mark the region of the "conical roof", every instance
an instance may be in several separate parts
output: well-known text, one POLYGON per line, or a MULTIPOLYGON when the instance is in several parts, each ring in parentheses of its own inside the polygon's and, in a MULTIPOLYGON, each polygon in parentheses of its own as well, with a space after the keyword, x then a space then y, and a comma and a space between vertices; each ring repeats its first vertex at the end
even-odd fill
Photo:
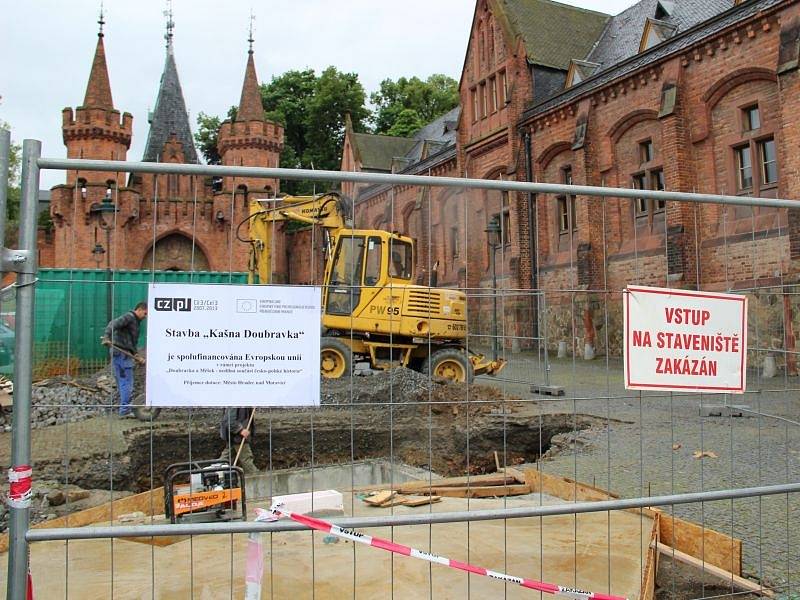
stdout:
POLYGON ((236 119, 238 121, 264 120, 264 114, 261 96, 254 63, 253 53, 251 49, 248 55, 248 58, 240 101, 236 119))
POLYGON ((100 108, 109 110, 113 109, 113 103, 106 61, 103 38, 103 34, 99 33, 98 39, 84 100, 82 107, 100 108))
POLYGON ((143 157, 143 161, 150 162, 158 162, 166 141, 173 135, 182 143, 186 163, 198 163, 197 154, 176 66, 171 38, 168 41, 166 59, 154 111, 150 119, 150 128, 146 146, 143 157))

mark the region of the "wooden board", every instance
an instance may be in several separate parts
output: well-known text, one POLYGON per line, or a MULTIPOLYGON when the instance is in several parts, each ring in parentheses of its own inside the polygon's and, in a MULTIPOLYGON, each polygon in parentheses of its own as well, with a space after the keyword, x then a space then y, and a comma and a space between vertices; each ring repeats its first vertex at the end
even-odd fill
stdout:
POLYGON ((675 560, 694 567, 701 570, 704 574, 708 574, 716 577, 737 589, 772 598, 776 594, 770 589, 764 587, 753 581, 741 577, 731 572, 698 559, 694 557, 674 549, 671 547, 662 543, 654 542, 652 549, 675 560))
POLYGON ((619 497, 608 491, 564 477, 545 473, 535 469, 525 469, 524 473, 525 481, 531 488, 532 492, 540 491, 569 501, 598 501, 614 499, 619 497))
MULTIPOLYGON (((67 527, 80 527, 100 522, 112 521, 116 517, 120 515, 139 511, 149 516, 156 514, 163 513, 164 499, 164 488, 160 487, 147 492, 125 497, 74 513, 33 525, 32 529, 60 528, 67 527)), ((7 552, 9 543, 8 538, 8 533, 3 533, 0 537, 0 553, 7 552)))
POLYGON ((387 491, 382 491, 363 498, 363 501, 367 504, 373 506, 381 506, 385 503, 388 502, 396 496, 397 492, 392 490, 385 490, 387 491))
POLYGON ((683 553, 704 561, 708 564, 715 566, 739 576, 742 574, 742 541, 721 533, 678 518, 657 509, 652 509, 661 514, 659 521, 660 542, 683 553))
POLYGON ((403 493, 414 493, 409 490, 417 490, 426 489, 433 487, 450 487, 475 486, 482 486, 512 484, 517 483, 515 478, 512 474, 495 473, 490 474, 456 477, 440 479, 411 481, 400 483, 371 486, 356 488, 352 491, 362 491, 366 490, 370 491, 391 489, 404 490, 408 490, 403 493))
MULTIPOLYGON (((514 484, 512 485, 482 486, 446 487, 439 487, 417 490, 417 494, 423 495, 427 494, 447 497, 466 498, 487 498, 508 496, 521 495, 530 493, 530 489, 527 485, 521 484, 514 484)), ((408 493, 401 488, 401 493, 408 493)))
POLYGON ((441 496, 419 496, 417 497, 404 497, 403 505, 413 507, 421 506, 435 503, 441 501, 441 496))
POLYGON ((129 537, 119 538, 119 540, 132 542, 150 545, 158 547, 166 547, 187 540, 191 536, 185 535, 178 535, 176 536, 165 536, 143 537, 129 537))
POLYGON ((658 568, 658 553, 654 546, 658 541, 658 523, 659 515, 654 515, 654 524, 651 533, 651 539, 646 558, 645 569, 642 578, 639 600, 655 600, 655 585, 658 568))
MULTIPOLYGON (((741 575, 742 559, 742 541, 721 533, 672 516, 656 508, 629 509, 628 512, 641 513, 649 517, 662 516, 658 521, 660 541, 677 550, 738 575, 741 575)), ((525 478, 533 491, 539 491, 571 501, 593 501, 614 499, 619 497, 604 490, 566 478, 533 469, 524 470, 525 478)))

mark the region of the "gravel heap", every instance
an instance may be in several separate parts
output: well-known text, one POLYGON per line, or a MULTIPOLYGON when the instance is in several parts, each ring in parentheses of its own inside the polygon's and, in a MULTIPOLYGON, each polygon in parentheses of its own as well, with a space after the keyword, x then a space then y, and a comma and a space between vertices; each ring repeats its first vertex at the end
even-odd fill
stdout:
POLYGON ((376 404, 392 402, 406 402, 427 401, 430 391, 441 385, 433 381, 426 375, 407 368, 397 368, 386 371, 357 371, 355 376, 332 380, 323 378, 321 386, 321 404, 376 404), (362 376, 361 373, 370 373, 370 376, 362 376))
MULTIPOLYGON (((450 384, 431 380, 429 376, 407 368, 396 368, 386 371, 357 370, 354 376, 334 380, 322 379, 321 384, 321 404, 329 405, 407 403, 448 402, 462 402, 468 399, 498 402, 503 400, 502 393, 488 386, 478 385, 450 384)), ((62 376, 36 382, 33 387, 32 428, 37 428, 78 421, 108 413, 109 407, 119 401, 115 382, 109 366, 89 376, 77 378, 62 376)), ((144 368, 135 368, 134 398, 144 391, 144 368)), ((198 409, 193 412, 194 419, 208 416, 212 421, 218 418, 220 409, 198 409)), ((7 407, 0 414, 0 427, 10 432, 12 408, 7 407)), ((186 409, 165 409, 166 416, 186 409)))
MULTIPOLYGON (((91 377, 77 379, 64 376, 49 379, 34 383, 32 390, 32 407, 31 422, 33 428, 45 427, 67 422, 75 422, 104 413, 109 405, 116 401, 116 384, 110 373, 101 371, 91 377)), ((0 414, 0 425, 6 431, 10 431, 12 416, 12 407, 7 407, 0 414)))
POLYGON ((436 403, 461 404, 467 402, 481 402, 500 403, 506 400, 519 399, 515 396, 504 395, 503 391, 490 386, 478 384, 461 384, 432 380, 425 374, 406 368, 396 368, 386 371, 357 371, 353 377, 334 380, 322 380, 321 389, 321 404, 351 404, 422 403, 436 403), (361 377, 360 373, 371 373, 361 377))

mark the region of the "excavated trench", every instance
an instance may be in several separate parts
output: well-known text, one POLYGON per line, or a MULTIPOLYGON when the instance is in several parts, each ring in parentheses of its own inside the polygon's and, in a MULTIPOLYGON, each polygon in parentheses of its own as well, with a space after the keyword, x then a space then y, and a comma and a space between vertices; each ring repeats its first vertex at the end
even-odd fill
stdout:
MULTIPOLYGON (((553 437, 571 431, 606 425, 603 421, 590 416, 554 414, 531 418, 514 415, 486 415, 458 418, 451 414, 430 416, 416 407, 394 411, 390 417, 382 410, 362 409, 353 414, 346 410, 327 410, 311 415, 306 412, 270 413, 272 418, 258 418, 256 434, 252 448, 257 466, 262 469, 288 469, 347 464, 354 460, 383 459, 429 470, 444 476, 487 473, 496 471, 495 451, 501 463, 510 465, 534 462, 551 448, 553 437)), ((85 488, 108 489, 111 478, 115 489, 139 493, 163 484, 163 472, 172 463, 218 457, 223 446, 213 421, 205 424, 195 424, 191 434, 179 423, 160 423, 151 430, 146 423, 127 432, 127 451, 116 456, 112 465, 107 456, 84 457, 72 470, 71 482, 85 488)))

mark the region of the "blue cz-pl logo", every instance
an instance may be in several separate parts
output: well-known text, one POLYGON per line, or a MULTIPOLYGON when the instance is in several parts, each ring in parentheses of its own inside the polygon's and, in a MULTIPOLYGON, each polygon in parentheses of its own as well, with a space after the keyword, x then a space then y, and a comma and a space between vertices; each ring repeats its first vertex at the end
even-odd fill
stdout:
POLYGON ((155 298, 155 302, 154 306, 156 311, 175 311, 186 312, 191 311, 192 303, 191 298, 155 298))

